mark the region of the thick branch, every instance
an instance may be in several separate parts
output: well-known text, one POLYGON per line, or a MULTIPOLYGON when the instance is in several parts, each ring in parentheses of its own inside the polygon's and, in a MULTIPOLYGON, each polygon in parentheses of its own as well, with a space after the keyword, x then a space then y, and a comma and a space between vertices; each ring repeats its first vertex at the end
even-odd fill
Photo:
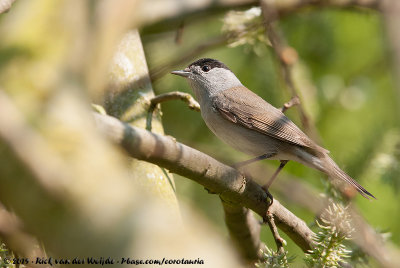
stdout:
MULTIPOLYGON (((112 117, 104 115, 94 114, 98 128, 108 137, 115 142, 122 145, 123 147, 132 157, 153 163, 170 170, 170 171, 195 181, 211 191, 220 195, 223 200, 237 205, 241 205, 250 209, 262 216, 266 215, 268 207, 267 196, 260 186, 253 181, 246 178, 236 170, 219 162, 213 158, 192 148, 177 142, 173 138, 156 134, 145 130, 127 125, 112 117)), ((282 230, 304 251, 306 251, 311 248, 313 243, 312 238, 313 233, 302 220, 297 217, 283 206, 275 199, 272 206, 269 209, 274 216, 277 226, 282 230)))
POLYGON ((256 219, 251 211, 247 208, 231 203, 227 203, 222 200, 225 216, 225 221, 230 235, 236 247, 242 255, 244 259, 250 261, 254 261, 260 258, 261 249, 260 233, 261 227, 260 223, 256 219))
MULTIPOLYGON (((109 69, 109 85, 103 97, 107 112, 123 121, 128 122, 132 125, 143 128, 147 128, 147 116, 149 108, 154 102, 148 103, 147 99, 154 99, 154 94, 150 79, 145 56, 138 30, 132 30, 123 37, 118 46, 109 69)), ((174 184, 173 177, 166 172, 153 165, 132 159, 132 178, 140 185, 144 185, 149 192, 153 192, 157 188, 157 194, 164 199, 164 202, 174 204, 170 207, 175 213, 175 215, 179 215, 179 209, 174 190, 174 184)), ((163 133, 163 129, 159 113, 153 115, 151 111, 151 115, 152 132, 163 133)))

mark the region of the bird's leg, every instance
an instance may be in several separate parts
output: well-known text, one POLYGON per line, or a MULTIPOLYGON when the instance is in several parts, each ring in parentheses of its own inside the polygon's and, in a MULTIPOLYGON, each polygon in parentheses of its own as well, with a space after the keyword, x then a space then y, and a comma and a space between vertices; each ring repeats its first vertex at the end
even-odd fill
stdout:
POLYGON ((270 154, 265 154, 248 160, 240 162, 234 164, 233 167, 237 169, 249 164, 250 164, 254 162, 266 159, 271 157, 275 155, 275 153, 268 153, 270 154))
POLYGON ((271 185, 279 173, 287 163, 289 161, 287 160, 281 160, 278 168, 272 176, 265 185, 262 186, 262 188, 270 199, 271 201, 269 205, 272 205, 273 201, 273 197, 268 190, 271 185))
POLYGON ((281 159, 280 164, 278 168, 266 184, 261 187, 265 190, 269 190, 268 189, 279 173, 287 163, 289 161, 287 160, 282 160, 281 159))

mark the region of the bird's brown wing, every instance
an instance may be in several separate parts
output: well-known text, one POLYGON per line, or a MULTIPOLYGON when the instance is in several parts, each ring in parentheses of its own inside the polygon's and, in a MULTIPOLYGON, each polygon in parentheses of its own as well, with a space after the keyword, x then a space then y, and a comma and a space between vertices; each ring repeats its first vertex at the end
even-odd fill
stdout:
POLYGON ((315 153, 328 153, 329 151, 319 146, 310 139, 288 118, 279 110, 271 105, 253 92, 244 87, 237 87, 219 92, 213 99, 213 108, 221 114, 226 119, 232 122, 237 123, 247 128, 252 129, 261 133, 288 143, 308 148, 315 153))

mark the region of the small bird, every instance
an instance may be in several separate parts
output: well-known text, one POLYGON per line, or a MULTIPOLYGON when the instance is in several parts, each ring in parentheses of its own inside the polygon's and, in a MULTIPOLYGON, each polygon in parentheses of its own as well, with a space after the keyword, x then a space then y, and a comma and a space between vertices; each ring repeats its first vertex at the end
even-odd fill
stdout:
POLYGON ((290 159, 325 173, 331 178, 344 181, 351 185, 365 198, 376 198, 342 170, 338 166, 329 156, 329 151, 319 146, 305 134, 288 118, 278 109, 273 106, 244 86, 230 69, 223 63, 214 59, 204 58, 191 63, 186 69, 170 72, 173 74, 185 77, 192 88, 201 108, 201 114, 206 124, 213 133, 223 141, 237 150, 252 156, 255 158, 236 164, 236 168, 263 159, 273 159, 280 160, 281 164, 270 180, 263 188, 267 190, 280 171, 290 159))

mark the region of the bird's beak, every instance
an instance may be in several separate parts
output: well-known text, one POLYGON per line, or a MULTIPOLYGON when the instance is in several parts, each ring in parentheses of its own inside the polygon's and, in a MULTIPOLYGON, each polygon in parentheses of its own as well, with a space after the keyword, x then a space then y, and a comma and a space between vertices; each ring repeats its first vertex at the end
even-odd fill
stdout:
POLYGON ((180 76, 184 77, 188 77, 191 73, 189 69, 187 68, 186 68, 183 70, 172 71, 171 74, 179 75, 180 76))

